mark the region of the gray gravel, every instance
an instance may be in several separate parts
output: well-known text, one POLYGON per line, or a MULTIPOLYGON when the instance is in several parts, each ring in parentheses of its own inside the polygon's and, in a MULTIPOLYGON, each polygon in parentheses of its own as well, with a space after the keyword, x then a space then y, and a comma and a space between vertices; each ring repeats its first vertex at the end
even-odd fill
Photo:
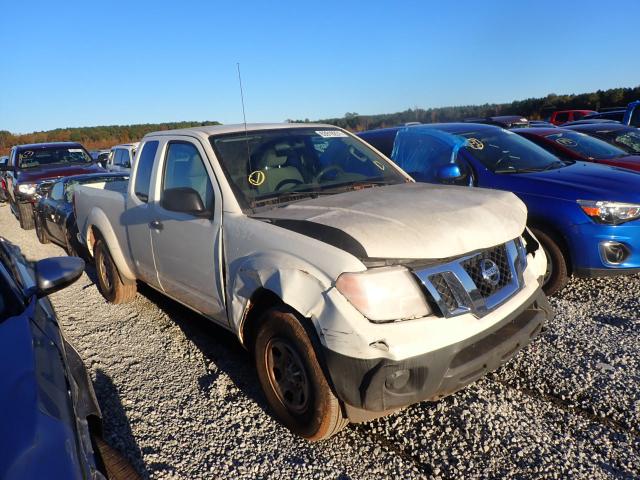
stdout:
MULTIPOLYGON (((552 302, 558 315, 543 335, 501 370, 438 403, 422 403, 378 421, 351 426, 327 442, 313 445, 292 435, 269 416, 250 359, 232 335, 150 289, 143 288, 133 303, 119 306, 107 304, 96 290, 91 269, 75 285, 51 297, 67 338, 76 346, 90 371, 103 412, 107 440, 126 455, 144 478, 334 478, 338 479, 421 478, 640 478, 640 276, 590 280, 575 280, 552 302)), ((23 232, 5 206, 0 207, 0 234, 20 246, 28 258, 35 259, 64 254, 56 245, 39 245, 33 231, 23 232)))

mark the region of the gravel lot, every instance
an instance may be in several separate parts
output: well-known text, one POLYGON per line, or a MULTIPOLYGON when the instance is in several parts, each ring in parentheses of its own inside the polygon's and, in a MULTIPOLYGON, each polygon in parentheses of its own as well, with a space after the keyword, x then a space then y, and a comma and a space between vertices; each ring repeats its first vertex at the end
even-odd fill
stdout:
MULTIPOLYGON (((93 283, 91 268, 75 285, 51 297, 68 340, 76 346, 90 371, 103 412, 107 440, 127 456, 144 478, 335 478, 340 479, 417 478, 640 478, 640 276, 591 280, 575 280, 552 302, 558 315, 543 335, 501 370, 438 403, 422 403, 383 419, 362 425, 352 425, 329 441, 314 445, 295 437, 274 421, 266 410, 251 360, 232 335, 144 286, 133 303, 119 306, 106 304, 93 283)), ((55 245, 39 245, 33 231, 22 231, 5 205, 0 208, 0 234, 20 246, 29 259, 65 254, 55 245)))

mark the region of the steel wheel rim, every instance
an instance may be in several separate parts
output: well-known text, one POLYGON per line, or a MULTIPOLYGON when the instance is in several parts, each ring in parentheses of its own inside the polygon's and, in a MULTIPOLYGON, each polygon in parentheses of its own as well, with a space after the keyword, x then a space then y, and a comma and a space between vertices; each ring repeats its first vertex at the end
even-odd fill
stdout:
POLYGON ((298 414, 305 412, 309 403, 310 391, 309 382, 304 364, 292 345, 286 340, 276 338, 269 341, 265 350, 265 357, 268 376, 271 386, 281 403, 289 410, 298 414))
POLYGON ((102 251, 102 255, 100 255, 100 260, 98 263, 98 267, 100 278, 105 287, 106 291, 110 292, 112 288, 112 281, 110 273, 110 269, 109 269, 107 264, 106 253, 102 251))

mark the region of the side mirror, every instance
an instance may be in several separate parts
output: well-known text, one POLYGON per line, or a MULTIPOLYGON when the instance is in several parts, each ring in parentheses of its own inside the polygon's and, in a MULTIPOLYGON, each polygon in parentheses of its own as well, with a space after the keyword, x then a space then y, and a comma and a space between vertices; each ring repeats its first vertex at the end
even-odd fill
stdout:
POLYGON ((437 170, 436 175, 439 181, 446 183, 455 181, 461 179, 463 176, 459 165, 454 163, 444 165, 440 166, 437 170))
POLYGON ((172 211, 186 213, 198 216, 206 216, 210 213, 206 209, 198 192, 190 187, 179 187, 165 190, 162 195, 161 205, 164 209, 172 211))
POLYGON ((36 294, 38 298, 46 296, 62 289, 74 283, 83 273, 85 266, 84 261, 78 257, 70 257, 65 256, 48 258, 36 262, 34 267, 36 280, 36 294))

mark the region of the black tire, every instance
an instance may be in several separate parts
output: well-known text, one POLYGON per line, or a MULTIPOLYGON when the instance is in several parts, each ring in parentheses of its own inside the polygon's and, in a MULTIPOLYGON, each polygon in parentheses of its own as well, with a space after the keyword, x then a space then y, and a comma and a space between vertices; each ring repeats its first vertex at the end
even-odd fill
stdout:
POLYGON ((562 250, 559 246, 559 242, 551 235, 537 229, 531 229, 535 236, 539 241, 547 257, 548 268, 545 277, 542 288, 546 295, 551 296, 558 292, 566 286, 569 278, 569 272, 566 257, 562 250))
POLYGON ((47 233, 44 229, 42 222, 39 215, 34 212, 34 222, 35 230, 38 241, 42 244, 46 244, 51 243, 47 233))
POLYGON ((16 203, 16 208, 18 215, 18 220, 21 228, 25 230, 30 230, 34 228, 34 219, 33 208, 30 203, 16 203))
POLYGON ((312 441, 317 441, 327 439, 341 430, 350 422, 343 415, 340 402, 333 392, 319 362, 314 344, 301 322, 293 311, 285 308, 278 308, 267 311, 260 320, 261 327, 257 334, 254 345, 255 361, 259 380, 268 403, 275 417, 294 433, 312 441), (289 375, 282 375, 285 370, 289 375))
POLYGON ((98 282, 98 288, 100 292, 108 302, 117 304, 124 303, 131 301, 136 296, 137 287, 135 282, 129 283, 123 283, 117 268, 103 239, 98 239, 94 246, 94 254, 96 270, 98 282))
POLYGON ((94 437, 94 441, 102 461, 105 472, 104 472, 109 480, 137 480, 141 478, 140 476, 126 459, 116 450, 108 444, 100 437, 94 437))

